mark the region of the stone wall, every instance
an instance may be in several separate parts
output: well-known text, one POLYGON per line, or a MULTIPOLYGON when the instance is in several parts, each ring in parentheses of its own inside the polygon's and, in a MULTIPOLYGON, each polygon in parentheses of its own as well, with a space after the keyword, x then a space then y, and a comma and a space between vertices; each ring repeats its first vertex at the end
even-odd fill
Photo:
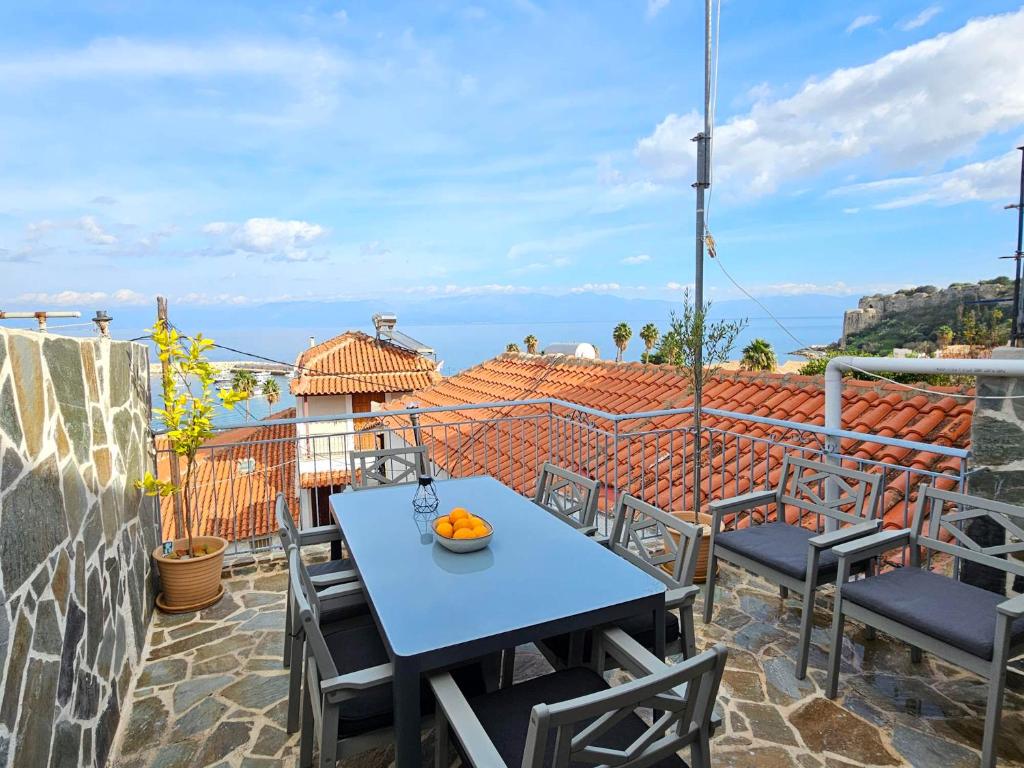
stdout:
POLYGON ((139 660, 154 602, 149 553, 156 544, 157 532, 153 501, 134 489, 131 481, 142 476, 149 463, 149 389, 147 349, 142 345, 105 339, 75 339, 31 332, 0 329, 0 595, 4 608, 0 615, 0 767, 104 766, 133 674, 139 660))
MULTIPOLYGON (((978 377, 977 394, 986 398, 976 400, 971 433, 971 450, 969 490, 972 494, 1024 507, 1024 378, 978 377), (988 399, 1000 395, 1016 396, 1021 399, 988 399)), ((1009 585, 1005 576, 991 569, 982 566, 964 565, 964 580, 1004 594, 1009 585)), ((990 524, 971 530, 972 535, 987 544, 1005 543, 1005 531, 1001 526, 990 524)), ((1024 359, 1024 349, 1007 347, 993 349, 992 360, 1024 359)), ((1017 578, 1013 587, 1015 591, 1024 592, 1024 579, 1017 578)))

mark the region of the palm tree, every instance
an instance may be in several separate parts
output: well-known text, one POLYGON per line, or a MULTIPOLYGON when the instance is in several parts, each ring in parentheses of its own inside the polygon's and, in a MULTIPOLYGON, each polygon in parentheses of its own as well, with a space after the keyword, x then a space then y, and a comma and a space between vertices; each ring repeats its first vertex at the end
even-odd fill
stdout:
POLYGON ((516 354, 520 353, 520 348, 518 344, 512 342, 507 345, 505 352, 510 353, 516 354))
POLYGON ((939 348, 945 348, 951 344, 953 339, 954 333, 952 329, 949 325, 941 325, 936 331, 936 337, 939 348))
POLYGON ((248 370, 241 369, 233 372, 232 383, 232 389, 244 395, 245 404, 244 408, 245 420, 249 420, 250 412, 248 401, 256 390, 257 384, 256 378, 252 372, 248 370))
POLYGON ((645 349, 643 361, 648 362, 651 352, 658 340, 660 335, 656 326, 652 323, 646 323, 639 332, 639 336, 644 343, 645 349))
POLYGON ((624 322, 620 322, 613 330, 612 338, 617 349, 616 362, 621 361, 626 348, 632 336, 632 331, 629 325, 624 322))
POLYGON ((280 389, 276 379, 270 378, 262 385, 262 395, 266 398, 268 405, 268 415, 272 414, 274 405, 280 398, 280 389))
POLYGON ((741 363, 742 369, 750 371, 774 371, 778 364, 776 356, 771 344, 762 338, 755 338, 743 349, 741 363))
POLYGON ((537 349, 539 342, 536 336, 531 333, 525 337, 523 342, 526 347, 528 354, 537 354, 537 349))

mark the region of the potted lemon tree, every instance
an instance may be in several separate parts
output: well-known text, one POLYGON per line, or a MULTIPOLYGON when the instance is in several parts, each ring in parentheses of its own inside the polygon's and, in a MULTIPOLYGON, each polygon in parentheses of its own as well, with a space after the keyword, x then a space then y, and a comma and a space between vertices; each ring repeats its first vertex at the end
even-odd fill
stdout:
POLYGON ((152 337, 163 365, 162 386, 163 407, 154 410, 166 429, 165 435, 172 453, 170 462, 184 463, 184 474, 180 484, 159 479, 149 472, 135 484, 149 496, 170 497, 180 494, 183 504, 183 514, 178 520, 178 534, 185 535, 155 549, 153 553, 160 575, 162 592, 157 598, 157 606, 168 612, 188 612, 212 605, 222 597, 221 572, 228 541, 220 537, 194 535, 192 481, 198 451, 213 434, 213 418, 217 404, 229 409, 248 395, 233 388, 215 390, 216 369, 205 357, 214 342, 199 334, 194 338, 185 338, 176 330, 159 323, 152 329, 152 337))

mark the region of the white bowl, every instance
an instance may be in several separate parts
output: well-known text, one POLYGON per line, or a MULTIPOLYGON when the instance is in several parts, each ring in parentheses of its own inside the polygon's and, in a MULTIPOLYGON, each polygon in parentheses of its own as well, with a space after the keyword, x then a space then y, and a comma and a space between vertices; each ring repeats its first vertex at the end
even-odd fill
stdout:
POLYGON ((463 539, 447 538, 435 532, 434 537, 436 542, 449 551, 460 554, 478 551, 487 547, 493 536, 493 527, 488 521, 484 520, 490 532, 485 536, 471 539, 463 539))

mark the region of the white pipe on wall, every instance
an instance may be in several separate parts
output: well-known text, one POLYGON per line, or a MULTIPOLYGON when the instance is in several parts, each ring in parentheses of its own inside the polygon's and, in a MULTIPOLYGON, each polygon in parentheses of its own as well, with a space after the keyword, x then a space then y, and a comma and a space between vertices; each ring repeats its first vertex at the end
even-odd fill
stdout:
MULTIPOLYGON (((925 375, 961 375, 999 377, 1024 377, 1024 359, 959 359, 866 357, 838 356, 828 362, 825 372, 825 429, 841 430, 843 426, 842 419, 842 376, 844 370, 860 370, 870 373, 905 373, 925 375)), ((838 464, 840 460, 836 456, 840 447, 839 436, 827 435, 826 448, 829 463, 838 464)), ((826 483, 826 499, 838 498, 838 489, 834 480, 826 483)), ((835 530, 835 521, 828 519, 825 530, 835 530)))
MULTIPOLYGON (((994 377, 1024 377, 1024 359, 960 359, 866 357, 838 356, 828 362, 825 372, 825 428, 842 429, 842 375, 844 370, 861 370, 871 373, 896 373, 985 376, 994 377)), ((828 442, 839 441, 830 437, 828 442)), ((835 450, 830 444, 829 451, 835 450)))

